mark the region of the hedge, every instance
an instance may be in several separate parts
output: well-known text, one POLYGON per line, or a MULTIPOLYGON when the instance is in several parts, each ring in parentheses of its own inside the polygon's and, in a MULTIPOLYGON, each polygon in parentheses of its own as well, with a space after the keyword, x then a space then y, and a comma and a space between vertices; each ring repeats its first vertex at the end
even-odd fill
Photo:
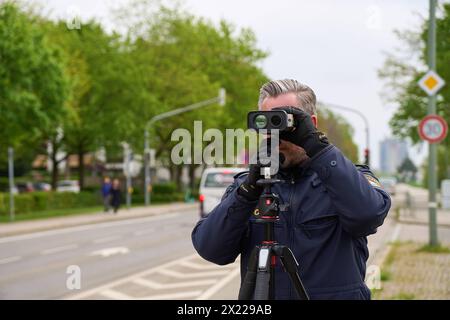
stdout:
MULTIPOLYGON (((18 214, 57 209, 80 208, 102 205, 102 200, 100 194, 100 190, 95 191, 84 191, 79 193, 63 192, 35 192, 18 194, 14 196, 15 213, 18 214)), ((165 183, 163 184, 157 184, 153 186, 153 191, 151 197, 152 203, 166 203, 180 201, 184 201, 184 193, 176 192, 176 185, 172 183, 165 183)), ((0 215, 5 215, 9 214, 9 193, 0 193, 0 215)), ((132 196, 132 204, 144 204, 144 195, 135 191, 132 196)), ((122 207, 124 204, 126 195, 122 193, 122 207)))
MULTIPOLYGON (((56 209, 58 209, 92 207, 101 204, 101 200, 97 194, 86 192, 75 193, 65 192, 32 192, 30 193, 26 193, 15 195, 14 198, 15 213, 17 214, 56 209)), ((9 214, 9 194, 5 193, 0 193, 0 215, 4 215, 9 214)))

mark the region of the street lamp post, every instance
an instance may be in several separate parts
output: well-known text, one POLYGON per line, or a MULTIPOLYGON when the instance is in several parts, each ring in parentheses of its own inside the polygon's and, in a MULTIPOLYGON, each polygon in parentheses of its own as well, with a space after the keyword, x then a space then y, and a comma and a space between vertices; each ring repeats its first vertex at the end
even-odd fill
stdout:
POLYGON ((14 151, 12 147, 8 147, 8 165, 9 185, 10 198, 9 201, 9 209, 10 219, 12 222, 15 218, 14 197, 15 190, 14 177, 14 151))
POLYGON ((370 140, 369 123, 367 118, 363 113, 356 109, 344 106, 328 103, 322 102, 318 102, 326 107, 338 109, 354 113, 361 117, 364 122, 365 126, 366 142, 365 159, 365 163, 366 165, 370 165, 370 140))
POLYGON ((218 96, 207 100, 196 103, 180 108, 157 115, 152 118, 146 123, 144 135, 145 140, 144 144, 145 166, 144 170, 145 174, 145 205, 147 206, 151 203, 150 192, 151 181, 150 168, 150 141, 149 130, 151 125, 160 120, 164 119, 183 113, 216 103, 217 103, 221 106, 225 105, 226 96, 226 92, 224 88, 220 88, 218 96))

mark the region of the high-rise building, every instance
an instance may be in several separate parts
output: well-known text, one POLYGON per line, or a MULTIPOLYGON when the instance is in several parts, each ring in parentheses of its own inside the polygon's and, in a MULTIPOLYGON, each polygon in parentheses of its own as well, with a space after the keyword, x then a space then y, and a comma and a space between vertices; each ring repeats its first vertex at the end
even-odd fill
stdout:
POLYGON ((397 172, 397 169, 408 156, 408 152, 407 141, 393 138, 387 138, 380 142, 380 168, 383 173, 394 174, 397 172))

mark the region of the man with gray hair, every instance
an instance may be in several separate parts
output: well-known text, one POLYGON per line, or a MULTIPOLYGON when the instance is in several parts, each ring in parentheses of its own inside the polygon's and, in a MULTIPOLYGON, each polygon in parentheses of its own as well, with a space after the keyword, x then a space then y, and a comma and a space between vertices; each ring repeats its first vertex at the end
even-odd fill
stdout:
MULTIPOLYGON (((282 203, 287 205, 285 210, 281 212, 279 221, 275 222, 275 238, 279 244, 289 246, 299 263, 298 272, 311 299, 370 299, 370 292, 364 281, 368 256, 367 236, 374 233, 383 222, 391 206, 390 198, 368 167, 355 165, 344 156, 341 151, 330 143, 324 134, 317 130, 316 97, 312 89, 296 80, 269 81, 261 87, 258 106, 261 111, 284 110, 294 116, 296 130, 280 133, 279 151, 281 167, 277 175, 285 183, 277 184, 271 190, 280 196, 282 203)), ((249 171, 235 176, 235 181, 226 191, 219 205, 196 225, 192 233, 192 241, 197 251, 204 259, 222 265, 231 263, 241 254, 241 281, 247 271, 247 265, 252 249, 263 241, 264 227, 255 221, 253 213, 263 189, 255 183, 260 177, 260 166, 250 165, 249 171)), ((296 294, 287 274, 281 270, 280 263, 275 263, 275 299, 296 299, 296 294)))

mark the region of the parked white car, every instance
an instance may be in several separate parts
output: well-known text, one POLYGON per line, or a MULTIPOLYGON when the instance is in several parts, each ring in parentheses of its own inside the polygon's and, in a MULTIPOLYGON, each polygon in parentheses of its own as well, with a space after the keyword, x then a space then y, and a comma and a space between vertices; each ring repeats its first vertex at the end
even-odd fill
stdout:
POLYGON ((62 180, 58 182, 57 185, 56 191, 59 192, 70 192, 79 193, 80 191, 80 189, 79 182, 75 180, 62 180))
POLYGON ((200 207, 200 216, 203 217, 213 210, 220 202, 228 186, 229 186, 233 183, 235 175, 248 169, 244 168, 209 168, 204 170, 200 183, 199 195, 200 207))

